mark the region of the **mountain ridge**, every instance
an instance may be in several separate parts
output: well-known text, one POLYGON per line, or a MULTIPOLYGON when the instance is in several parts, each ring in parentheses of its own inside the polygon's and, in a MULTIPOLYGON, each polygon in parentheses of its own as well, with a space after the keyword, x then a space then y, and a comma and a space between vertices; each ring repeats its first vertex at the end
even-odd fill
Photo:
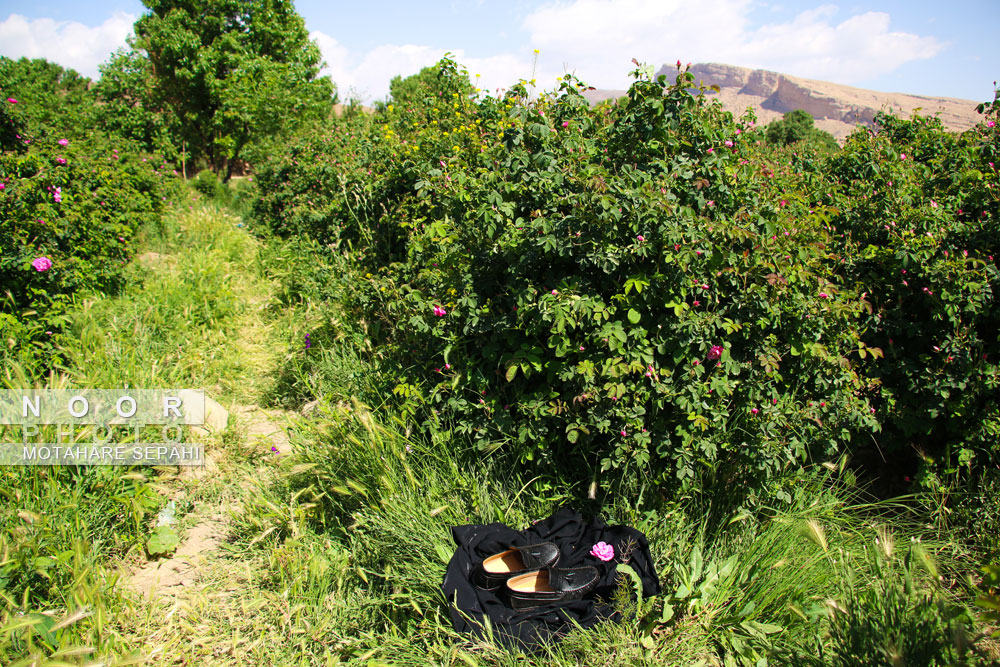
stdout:
MULTIPOLYGON (((975 110, 978 102, 947 97, 881 92, 818 80, 804 78, 763 69, 755 69, 718 63, 698 63, 689 67, 697 83, 720 86, 719 92, 709 91, 710 95, 718 97, 726 110, 738 115, 743 113, 747 107, 753 107, 760 125, 782 118, 783 114, 796 109, 804 109, 814 117, 816 128, 830 132, 841 144, 857 125, 873 127, 876 112, 886 109, 907 119, 918 108, 921 115, 938 115, 945 127, 953 131, 963 131, 975 125, 982 118, 975 110)), ((627 91, 595 89, 584 92, 591 104, 624 95, 627 91)), ((677 67, 664 64, 657 72, 671 79, 677 75, 677 67)))

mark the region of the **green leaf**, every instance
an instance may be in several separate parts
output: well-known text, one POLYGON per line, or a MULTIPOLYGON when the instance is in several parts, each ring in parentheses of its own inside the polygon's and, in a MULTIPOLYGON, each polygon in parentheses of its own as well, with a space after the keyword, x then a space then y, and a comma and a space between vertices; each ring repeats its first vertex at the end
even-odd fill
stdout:
POLYGON ((510 382, 514 379, 517 373, 519 366, 516 364, 511 364, 508 368, 505 375, 507 381, 510 382))
POLYGON ((660 623, 666 623, 670 621, 674 616, 675 612, 673 606, 668 603, 664 602, 662 612, 660 618, 660 623))
POLYGON ((435 543, 435 550, 438 556, 442 562, 446 564, 450 562, 452 554, 445 546, 439 543, 435 543))
POLYGON ((32 621, 33 629, 45 642, 54 647, 59 646, 52 632, 52 627, 56 625, 56 621, 53 617, 43 614, 35 612, 31 612, 26 617, 32 621))
POLYGON ((179 543, 179 537, 175 529, 171 526, 158 526, 147 542, 147 550, 150 555, 166 554, 175 550, 179 543))
POLYGON ((629 320, 633 324, 638 324, 641 318, 640 314, 637 310, 633 309, 629 309, 627 316, 629 320))

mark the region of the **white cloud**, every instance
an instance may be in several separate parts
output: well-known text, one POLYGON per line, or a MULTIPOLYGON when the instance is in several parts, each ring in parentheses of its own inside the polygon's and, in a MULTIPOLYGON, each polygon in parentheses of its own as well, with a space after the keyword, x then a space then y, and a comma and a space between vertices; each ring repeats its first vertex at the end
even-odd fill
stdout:
POLYGON ((137 16, 121 12, 116 12, 100 25, 92 27, 73 21, 56 21, 47 18, 29 19, 22 15, 12 14, 0 24, 0 54, 15 59, 22 57, 33 58, 44 58, 92 78, 98 77, 98 64, 105 62, 114 50, 124 45, 137 16))
MULTIPOLYGON (((890 30, 890 15, 877 11, 844 16, 836 5, 827 4, 796 13, 767 11, 764 25, 750 23, 754 9, 775 9, 781 6, 745 0, 558 0, 535 9, 524 18, 522 27, 527 34, 524 52, 507 52, 481 58, 466 57, 463 48, 450 49, 472 75, 482 74, 476 85, 490 92, 535 76, 542 90, 555 87, 555 77, 570 70, 592 85, 603 88, 627 88, 632 58, 657 66, 680 59, 684 62, 717 62, 767 69, 842 83, 858 83, 892 71, 906 63, 936 56, 946 45, 935 38, 890 30), (532 47, 542 50, 536 64, 533 60, 532 47)), ((0 53, 10 57, 43 57, 96 78, 98 65, 125 41, 137 16, 118 12, 94 28, 77 22, 31 19, 14 13, 0 23, 0 53)), ((330 74, 345 99, 353 92, 366 102, 386 98, 390 79, 396 75, 408 76, 438 61, 448 49, 426 44, 384 44, 363 53, 353 53, 330 35, 314 30, 310 36, 317 41, 327 65, 324 73, 330 74)))
MULTIPOLYGON (((309 36, 318 43, 326 65, 322 73, 329 74, 338 87, 341 99, 345 100, 354 94, 366 103, 387 98, 391 79, 397 75, 405 77, 417 73, 425 66, 435 65, 449 49, 418 45, 381 45, 358 57, 354 57, 334 38, 320 31, 314 31, 309 36)), ((458 63, 466 67, 473 82, 482 89, 491 91, 496 88, 509 86, 520 78, 530 78, 532 67, 531 59, 505 54, 483 58, 466 57, 463 49, 452 49, 451 53, 458 63)))
POLYGON ((545 6, 527 15, 522 26, 529 31, 531 43, 543 52, 564 58, 589 82, 600 87, 624 87, 633 57, 656 66, 679 59, 694 62, 710 61, 774 70, 805 77, 852 84, 890 72, 906 62, 933 57, 946 45, 932 37, 889 31, 890 15, 879 12, 865 12, 837 22, 838 7, 828 4, 754 28, 750 27, 751 0, 705 0, 698 2, 675 0, 574 0, 545 6))

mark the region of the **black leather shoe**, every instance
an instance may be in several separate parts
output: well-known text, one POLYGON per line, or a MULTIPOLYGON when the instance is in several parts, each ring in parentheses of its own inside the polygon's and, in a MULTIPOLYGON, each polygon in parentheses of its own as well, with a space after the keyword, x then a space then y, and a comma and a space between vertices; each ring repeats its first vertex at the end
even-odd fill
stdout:
POLYGON ((593 567, 585 566, 577 568, 557 568, 553 567, 523 574, 508 579, 506 589, 510 606, 514 609, 528 609, 558 602, 580 599, 596 587, 599 577, 598 571, 593 567))
POLYGON ((550 542, 512 548, 490 556, 474 569, 472 577, 474 583, 482 589, 491 590, 502 587, 509 578, 529 571, 554 565, 558 561, 560 554, 557 546, 550 542))

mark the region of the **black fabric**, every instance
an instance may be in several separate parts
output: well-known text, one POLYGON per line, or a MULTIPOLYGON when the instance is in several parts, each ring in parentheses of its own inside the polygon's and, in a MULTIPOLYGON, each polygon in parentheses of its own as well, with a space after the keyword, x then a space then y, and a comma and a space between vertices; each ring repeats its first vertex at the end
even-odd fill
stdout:
POLYGON ((450 612, 455 630, 485 637, 487 622, 496 640, 507 647, 531 651, 537 650, 544 643, 558 640, 578 624, 585 629, 605 620, 620 620, 611 603, 611 597, 618 584, 615 567, 625 559, 639 573, 645 597, 659 594, 660 587, 646 537, 640 532, 628 526, 608 526, 599 517, 586 521, 580 513, 564 507, 548 518, 519 532, 501 523, 458 526, 451 528, 458 547, 447 568, 442 589, 450 604, 450 612), (556 567, 565 568, 592 566, 598 570, 599 578, 596 588, 582 599, 518 611, 506 607, 498 591, 487 591, 476 587, 471 580, 472 570, 489 556, 515 546, 523 546, 547 541, 559 546, 561 556, 556 567), (607 563, 590 554, 591 547, 602 541, 614 546, 615 557, 607 563))

